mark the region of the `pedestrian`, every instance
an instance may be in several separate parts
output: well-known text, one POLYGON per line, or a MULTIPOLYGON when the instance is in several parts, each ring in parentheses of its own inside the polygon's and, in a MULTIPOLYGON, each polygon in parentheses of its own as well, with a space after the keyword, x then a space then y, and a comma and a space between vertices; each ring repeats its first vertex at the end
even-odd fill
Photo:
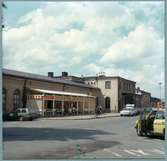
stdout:
POLYGON ((99 109, 99 114, 103 113, 102 112, 102 106, 100 104, 99 109))

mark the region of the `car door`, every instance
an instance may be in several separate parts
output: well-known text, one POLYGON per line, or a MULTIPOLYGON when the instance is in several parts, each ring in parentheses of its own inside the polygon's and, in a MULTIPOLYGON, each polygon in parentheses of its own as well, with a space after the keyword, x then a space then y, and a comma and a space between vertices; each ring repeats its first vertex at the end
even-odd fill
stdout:
POLYGON ((163 134, 163 130, 165 127, 165 122, 164 115, 163 111, 158 111, 155 118, 153 126, 154 128, 154 133, 163 134))

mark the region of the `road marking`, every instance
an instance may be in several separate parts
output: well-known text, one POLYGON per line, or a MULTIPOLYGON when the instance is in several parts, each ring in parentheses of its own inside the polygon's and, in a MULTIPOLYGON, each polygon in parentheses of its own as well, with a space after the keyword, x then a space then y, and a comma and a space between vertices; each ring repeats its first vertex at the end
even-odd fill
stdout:
POLYGON ((165 154, 165 152, 158 149, 152 149, 151 152, 154 152, 160 154, 165 154))
POLYGON ((136 150, 131 150, 131 152, 135 152, 140 154, 143 155, 149 155, 151 154, 147 153, 140 149, 136 150))
POLYGON ((117 153, 112 151, 109 149, 105 149, 107 148, 103 149, 103 151, 108 152, 113 154, 117 157, 123 157, 121 155, 117 153))
POLYGON ((117 157, 123 157, 121 155, 115 152, 111 152, 117 157))
POLYGON ((134 153, 132 149, 132 151, 130 150, 124 150, 124 152, 126 152, 132 155, 137 156, 141 156, 141 155, 134 153))

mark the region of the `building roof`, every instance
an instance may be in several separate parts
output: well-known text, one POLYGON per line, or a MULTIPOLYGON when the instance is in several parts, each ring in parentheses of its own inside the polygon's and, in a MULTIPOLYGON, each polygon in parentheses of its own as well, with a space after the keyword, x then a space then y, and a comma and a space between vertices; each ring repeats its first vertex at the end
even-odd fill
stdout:
POLYGON ((151 94, 151 93, 144 90, 140 90, 141 92, 147 94, 151 94))
POLYGON ((86 88, 90 88, 99 89, 99 88, 91 86, 86 84, 74 82, 69 80, 59 79, 57 79, 46 76, 36 74, 24 72, 14 70, 4 69, 3 67, 2 71, 3 75, 11 76, 16 77, 27 79, 30 79, 42 81, 53 83, 67 84, 68 85, 77 86, 86 88))
POLYGON ((151 100, 156 100, 160 101, 160 98, 155 97, 151 97, 151 100))
POLYGON ((85 80, 92 79, 110 79, 114 78, 123 79, 127 81, 129 81, 135 83, 137 82, 130 80, 129 80, 125 78, 118 76, 108 76, 102 75, 104 76, 87 76, 85 77, 84 75, 83 79, 85 80))
POLYGON ((75 82, 84 84, 84 80, 80 77, 68 75, 69 76, 54 76, 55 79, 61 79, 70 80, 75 82))

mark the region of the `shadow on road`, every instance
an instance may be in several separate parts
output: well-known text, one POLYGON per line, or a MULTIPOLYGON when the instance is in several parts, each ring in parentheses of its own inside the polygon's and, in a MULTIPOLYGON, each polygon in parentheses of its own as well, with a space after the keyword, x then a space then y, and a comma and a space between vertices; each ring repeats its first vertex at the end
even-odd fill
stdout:
POLYGON ((67 141, 69 139, 73 140, 84 139, 94 139, 95 137, 95 135, 115 135, 115 133, 110 133, 103 131, 99 130, 83 129, 69 129, 51 128, 31 128, 13 127, 3 128, 3 141, 26 141, 51 140, 67 141))
POLYGON ((161 136, 150 135, 145 138, 147 139, 158 139, 163 140, 165 139, 161 136))

